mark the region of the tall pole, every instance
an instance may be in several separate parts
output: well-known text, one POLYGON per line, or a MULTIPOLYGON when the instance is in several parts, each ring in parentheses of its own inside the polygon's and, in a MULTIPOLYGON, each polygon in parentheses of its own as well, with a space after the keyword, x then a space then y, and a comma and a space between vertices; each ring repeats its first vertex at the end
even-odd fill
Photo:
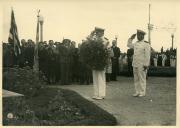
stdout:
POLYGON ((118 35, 115 35, 115 39, 117 43, 118 35))
POLYGON ((39 16, 40 10, 38 10, 37 19, 37 25, 36 38, 36 43, 34 49, 34 64, 33 69, 34 71, 38 76, 39 72, 39 62, 38 58, 39 60, 38 56, 38 52, 39 38, 39 16))
POLYGON ((39 20, 40 24, 40 30, 41 28, 40 37, 40 41, 43 42, 43 26, 44 20, 42 16, 40 18, 40 22, 39 20))
POLYGON ((171 35, 172 39, 172 50, 173 50, 174 38, 174 34, 171 35))
POLYGON ((40 41, 43 42, 43 24, 40 23, 41 29, 41 35, 40 38, 41 36, 40 41))
POLYGON ((151 45, 151 28, 150 19, 151 21, 150 16, 150 11, 151 5, 149 3, 149 16, 148 29, 148 41, 151 45))

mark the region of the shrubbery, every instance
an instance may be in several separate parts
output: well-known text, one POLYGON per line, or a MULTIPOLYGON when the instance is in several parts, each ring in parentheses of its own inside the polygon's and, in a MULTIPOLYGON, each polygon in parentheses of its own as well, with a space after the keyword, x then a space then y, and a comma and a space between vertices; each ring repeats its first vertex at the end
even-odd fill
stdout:
POLYGON ((3 125, 19 126, 20 125, 31 126, 35 125, 39 126, 60 125, 74 125, 79 126, 84 125, 82 126, 89 125, 93 126, 98 125, 116 125, 117 123, 115 117, 97 106, 89 101, 88 101, 79 95, 75 92, 69 90, 65 90, 52 88, 43 88, 38 91, 39 95, 35 97, 27 98, 23 97, 19 97, 3 98, 3 125), (10 117, 7 115, 11 114, 12 116, 10 117))
POLYGON ((39 93, 37 93, 40 88, 44 88, 42 87, 46 84, 40 79, 38 79, 38 77, 33 71, 30 67, 21 68, 15 67, 17 68, 4 68, 3 71, 3 89, 7 89, 8 90, 17 92, 23 94, 27 96, 34 96, 38 94, 39 93))
POLYGON ((45 125, 69 125, 69 123, 72 123, 80 120, 86 118, 86 116, 85 115, 80 113, 80 109, 66 101, 66 100, 62 95, 61 91, 56 89, 51 89, 43 88, 45 89, 40 89, 39 92, 40 94, 36 97, 27 98, 23 97, 18 97, 4 98, 3 101, 3 124, 6 125, 26 125, 24 126, 31 125, 38 125, 36 126, 45 125), (10 114, 13 116, 9 117, 9 115, 10 114))
POLYGON ((29 106, 26 101, 24 97, 11 97, 7 98, 3 98, 3 125, 7 125, 11 126, 16 125, 37 125, 39 120, 38 119, 35 114, 35 113, 29 106))
POLYGON ((83 98, 78 94, 75 92, 73 92, 69 90, 62 90, 63 94, 63 95, 66 99, 67 100, 79 108, 81 108, 81 112, 85 115, 88 116, 88 119, 83 120, 79 122, 76 122, 76 125, 84 124, 85 125, 100 125, 98 126, 102 125, 100 126, 111 125, 116 125, 117 123, 116 118, 112 115, 104 110, 98 107, 98 106, 91 102, 83 98))
MULTIPOLYGON (((174 67, 158 67, 150 66, 148 70, 148 76, 152 76, 163 77, 175 77, 176 75, 176 68, 174 67)), ((129 73, 127 65, 124 65, 124 66, 123 70, 119 72, 119 75, 122 76, 129 76, 129 73)))
POLYGON ((151 66, 150 68, 149 66, 148 75, 149 76, 154 76, 169 77, 175 77, 176 75, 176 68, 174 67, 155 67, 151 66))

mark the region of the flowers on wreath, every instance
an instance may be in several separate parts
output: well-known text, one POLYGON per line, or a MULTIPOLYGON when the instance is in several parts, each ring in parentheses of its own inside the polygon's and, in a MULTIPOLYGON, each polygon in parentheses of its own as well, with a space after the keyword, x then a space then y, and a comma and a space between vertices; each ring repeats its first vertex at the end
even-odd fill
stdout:
POLYGON ((93 70, 104 70, 108 62, 108 50, 106 48, 106 44, 105 46, 103 38, 99 38, 94 35, 93 36, 91 32, 91 35, 87 37, 87 40, 83 42, 81 46, 80 47, 80 57, 82 61, 86 64, 93 70))

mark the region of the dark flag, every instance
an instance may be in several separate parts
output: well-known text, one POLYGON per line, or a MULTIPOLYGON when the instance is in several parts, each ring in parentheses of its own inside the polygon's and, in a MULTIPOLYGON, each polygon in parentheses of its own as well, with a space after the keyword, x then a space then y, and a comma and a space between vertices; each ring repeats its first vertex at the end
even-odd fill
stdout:
POLYGON ((15 21, 14 12, 12 9, 11 16, 11 25, 9 35, 8 42, 12 44, 13 44, 14 48, 14 52, 17 57, 20 53, 21 55, 20 42, 18 36, 17 26, 15 21))
POLYGON ((39 66, 38 53, 39 37, 39 11, 38 14, 38 19, 37 23, 36 36, 36 42, 34 52, 34 68, 33 68, 35 72, 38 72, 39 70, 39 66))

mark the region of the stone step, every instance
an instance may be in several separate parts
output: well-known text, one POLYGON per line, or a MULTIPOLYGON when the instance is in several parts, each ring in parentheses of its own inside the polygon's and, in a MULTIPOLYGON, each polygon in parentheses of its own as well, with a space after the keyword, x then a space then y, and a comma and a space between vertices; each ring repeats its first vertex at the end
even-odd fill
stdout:
POLYGON ((12 97, 23 96, 25 95, 14 92, 6 90, 3 89, 2 92, 3 99, 5 97, 12 97))

